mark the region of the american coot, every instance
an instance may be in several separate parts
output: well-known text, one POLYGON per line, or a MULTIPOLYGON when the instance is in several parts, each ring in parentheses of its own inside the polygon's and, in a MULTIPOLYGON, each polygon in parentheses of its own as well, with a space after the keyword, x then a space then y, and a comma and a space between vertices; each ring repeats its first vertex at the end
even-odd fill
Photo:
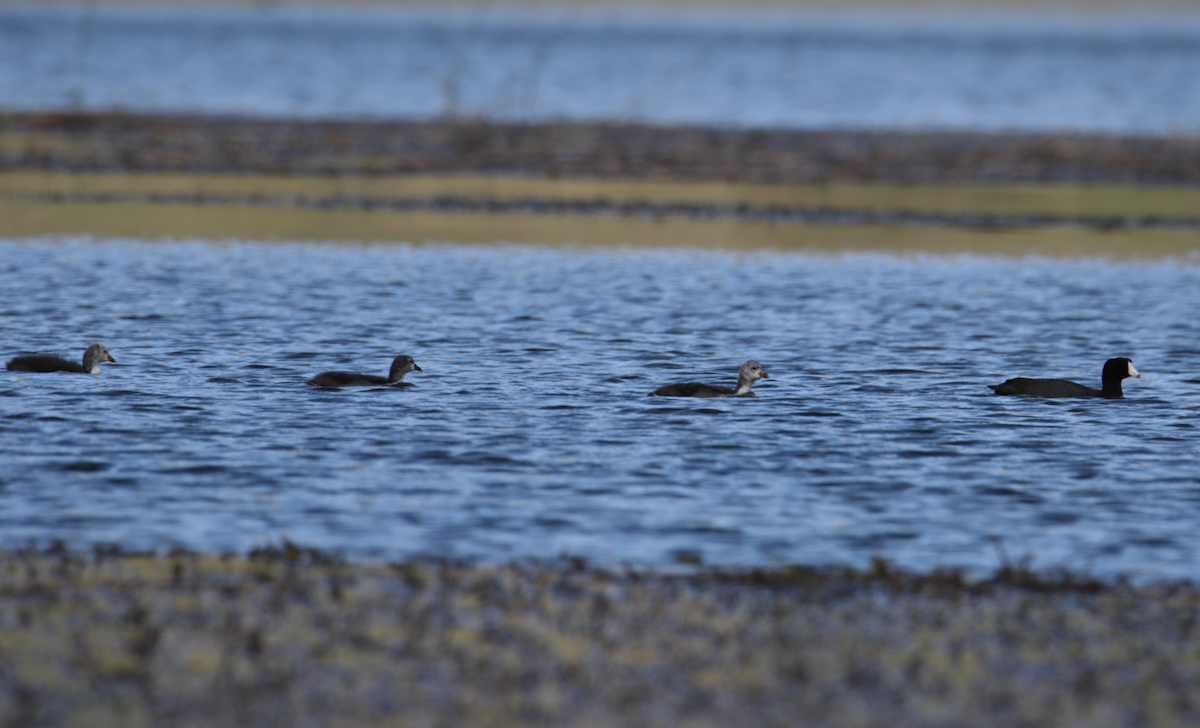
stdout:
POLYGON ((763 369, 757 361, 749 360, 743 364, 740 370, 736 389, 723 386, 694 382, 681 383, 666 385, 650 393, 649 396, 693 397, 721 397, 742 396, 750 393, 753 382, 761 378, 769 378, 769 374, 763 369))
POLYGON ((415 362, 412 356, 402 354, 395 357, 392 363, 389 374, 386 378, 381 376, 341 371, 331 371, 318 374, 307 382, 311 385, 321 387, 378 386, 392 386, 402 383, 405 375, 413 370, 423 371, 415 362))
POLYGON ((1112 358, 1105 363, 1102 375, 1102 389, 1096 389, 1070 381, 1058 379, 1043 379, 1015 378, 998 385, 987 385, 999 395, 1009 395, 1050 398, 1089 397, 1123 398, 1122 380, 1128 377, 1141 377, 1129 358, 1112 358))
POLYGON ((95 343, 88 347, 82 357, 82 364, 55 355, 39 354, 14 357, 7 365, 8 371, 39 372, 50 372, 61 371, 77 373, 101 374, 100 362, 116 362, 102 343, 95 343))

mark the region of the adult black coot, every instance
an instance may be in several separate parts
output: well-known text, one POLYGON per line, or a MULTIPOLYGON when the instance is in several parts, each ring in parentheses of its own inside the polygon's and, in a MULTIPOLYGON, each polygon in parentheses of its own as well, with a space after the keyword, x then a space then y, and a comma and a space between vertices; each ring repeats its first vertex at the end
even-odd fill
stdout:
POLYGON ((102 343, 95 343, 88 347, 82 356, 82 364, 55 355, 41 354, 18 356, 8 362, 7 367, 8 371, 39 372, 49 372, 62 371, 76 373, 100 374, 100 362, 116 362, 102 343))
POLYGON ((743 364, 740 370, 736 388, 714 385, 698 382, 689 382, 666 385, 650 393, 649 396, 693 397, 723 397, 742 396, 750 393, 753 383, 760 378, 769 378, 769 374, 754 360, 749 360, 743 364))
POLYGON ((321 387, 378 386, 393 386, 402 383, 406 374, 414 370, 423 371, 415 362, 412 356, 402 354, 394 357, 388 377, 341 371, 331 371, 318 374, 307 382, 311 385, 321 387))
POLYGON ((1128 377, 1141 377, 1129 358, 1112 358, 1105 363, 1102 375, 1102 389, 1096 389, 1070 381, 1058 379, 1043 379, 1015 378, 998 385, 987 385, 999 395, 1008 395, 1049 398, 1090 397, 1123 398, 1122 380, 1128 377))

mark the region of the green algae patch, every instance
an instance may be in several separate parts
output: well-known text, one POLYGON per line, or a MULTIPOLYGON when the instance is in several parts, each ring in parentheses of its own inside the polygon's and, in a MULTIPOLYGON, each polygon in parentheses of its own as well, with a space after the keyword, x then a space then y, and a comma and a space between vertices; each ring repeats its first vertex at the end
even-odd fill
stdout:
POLYGON ((0 200, 0 235, 11 237, 91 236, 101 238, 362 242, 450 243, 478 244, 509 243, 561 246, 718 248, 740 250, 769 249, 820 252, 865 251, 1067 256, 1186 257, 1200 250, 1200 234, 1194 230, 1134 229, 1100 230, 1076 227, 994 229, 930 228, 907 225, 792 225, 727 219, 707 220, 554 214, 357 210, 327 210, 286 207, 172 204, 137 202, 86 203, 0 200))
POLYGON ((394 564, 351 564, 288 544, 243 556, 194 554, 126 555, 112 548, 88 553, 65 550, 0 552, 0 725, 306 726, 462 725, 653 726, 1189 726, 1200 722, 1200 587, 1180 581, 1137 585, 1006 569, 990 579, 972 581, 955 572, 907 573, 877 561, 869 570, 801 567, 674 574, 590 567, 581 560, 483 565, 416 559, 394 564))
POLYGON ((333 177, 249 174, 66 172, 0 171, 0 235, 19 237, 70 235, 141 238, 495 243, 500 242, 546 245, 688 247, 746 249, 861 250, 1042 255, 1188 256, 1200 248, 1200 191, 1190 188, 1007 186, 835 185, 635 179, 574 179, 505 175, 451 174, 333 177))

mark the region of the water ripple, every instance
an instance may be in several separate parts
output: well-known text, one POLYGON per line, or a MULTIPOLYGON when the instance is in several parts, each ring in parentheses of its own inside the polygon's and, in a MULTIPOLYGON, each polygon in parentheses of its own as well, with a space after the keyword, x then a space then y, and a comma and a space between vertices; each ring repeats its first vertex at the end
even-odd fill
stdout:
POLYGON ((517 246, 265 244, 67 240, 0 241, 10 347, 67 353, 101 339, 118 360, 97 377, 7 372, 0 379, 0 547, 51 538, 163 548, 246 549, 281 535, 357 558, 393 558, 416 553, 491 559, 576 553, 601 562, 762 564, 786 561, 861 563, 878 553, 910 566, 995 567, 997 536, 1014 558, 1099 572, 1200 577, 1200 478, 1195 477, 1198 350, 1178 343, 1196 337, 1200 268, 1193 263, 862 254, 828 255, 681 250, 556 250, 517 246), (993 397, 984 385, 1019 375, 1057 375, 1094 383, 1105 357, 1132 355, 1145 379, 1129 382, 1124 401, 1042 401, 993 397), (645 396, 662 383, 690 378, 729 383, 750 356, 772 372, 746 400, 678 400, 645 396), (398 352, 412 353, 424 371, 410 374, 405 387, 331 391, 306 386, 307 377, 332 367, 381 372, 398 352))

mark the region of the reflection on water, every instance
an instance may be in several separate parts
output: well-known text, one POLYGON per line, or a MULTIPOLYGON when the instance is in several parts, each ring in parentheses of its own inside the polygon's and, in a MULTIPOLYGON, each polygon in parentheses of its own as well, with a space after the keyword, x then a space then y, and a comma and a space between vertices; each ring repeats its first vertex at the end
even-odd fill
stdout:
POLYGON ((685 552, 711 563, 862 562, 879 553, 908 566, 996 566, 991 537, 1000 535, 1014 558, 1029 554, 1035 566, 1197 577, 1200 486, 1196 473, 1200 372, 1200 268, 1193 262, 910 255, 533 248, 520 246, 346 245, 42 240, 0 242, 0 315, 6 326, 4 359, 28 349, 74 354, 92 341, 104 341, 117 359, 101 376, 0 374, 0 548, 22 545, 27 538, 241 550, 281 536, 362 559, 428 553, 490 559, 575 553, 601 561, 663 566, 685 552), (1019 375, 1053 375, 1096 383, 1104 359, 1130 355, 1145 378, 1128 383, 1124 401, 1036 401, 991 396, 985 385, 1019 375), (772 372, 749 400, 672 400, 644 396, 662 383, 695 378, 728 382, 751 356, 772 372), (382 373, 400 351, 422 365, 403 388, 330 391, 307 387, 304 379, 328 368, 382 373))
POLYGON ((428 117, 461 115, 520 120, 571 119, 727 126, 1058 130, 1067 129, 1147 134, 1200 132, 1200 23, 1048 23, 1030 18, 1009 23, 792 18, 734 22, 723 16, 603 18, 582 13, 543 16, 490 10, 477 12, 260 7, 180 10, 101 6, 92 21, 75 7, 0 7, 0 107, 13 109, 86 108, 321 117, 428 117))

